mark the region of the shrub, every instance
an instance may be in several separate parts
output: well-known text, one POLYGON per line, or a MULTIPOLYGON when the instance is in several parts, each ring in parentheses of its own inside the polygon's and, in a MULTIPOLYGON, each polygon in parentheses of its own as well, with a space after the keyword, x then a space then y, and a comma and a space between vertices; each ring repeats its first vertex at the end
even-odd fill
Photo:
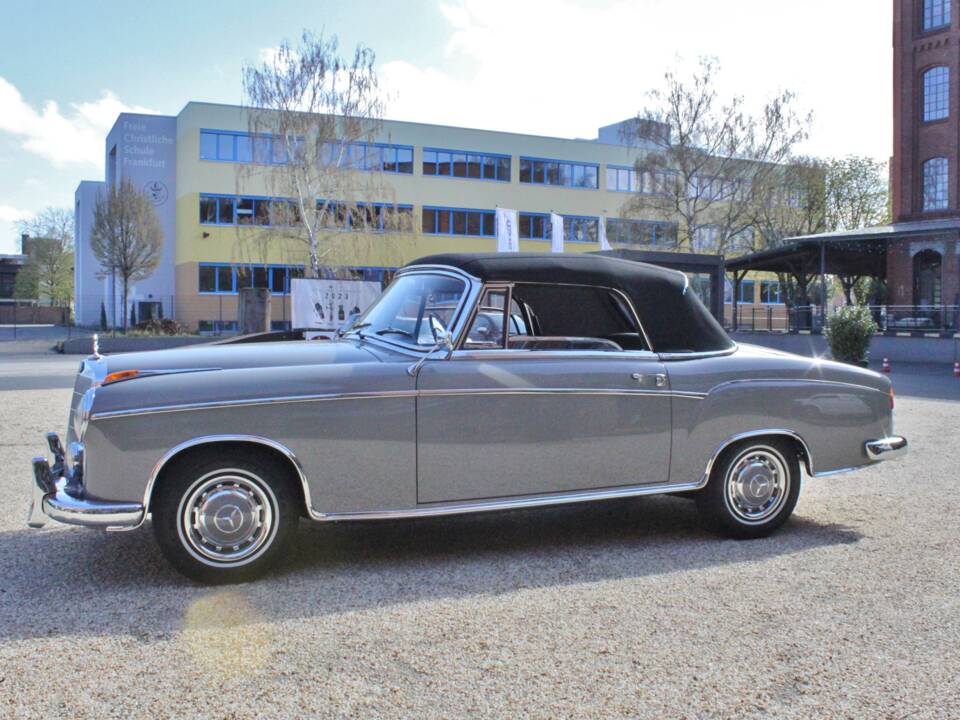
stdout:
POLYGON ((148 335, 166 335, 171 336, 188 334, 188 330, 185 326, 174 320, 170 319, 150 319, 138 323, 133 329, 133 334, 148 335))
POLYGON ((879 329, 867 307, 847 305, 834 311, 826 320, 825 335, 834 359, 853 364, 861 364, 866 362, 872 336, 879 329))

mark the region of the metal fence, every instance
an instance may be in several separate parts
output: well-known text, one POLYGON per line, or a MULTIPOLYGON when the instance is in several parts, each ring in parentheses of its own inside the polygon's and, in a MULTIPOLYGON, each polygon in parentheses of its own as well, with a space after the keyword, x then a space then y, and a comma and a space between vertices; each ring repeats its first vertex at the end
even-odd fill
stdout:
MULTIPOLYGON (((238 333, 239 301, 237 294, 219 294, 213 293, 193 296, 151 296, 127 301, 125 317, 123 301, 104 300, 101 295, 81 296, 75 300, 75 322, 81 327, 112 335, 140 332, 145 322, 155 320, 163 321, 172 320, 186 333, 214 336, 229 335, 238 333)), ((291 329, 291 299, 289 294, 273 294, 270 300, 271 328, 275 330, 291 329)))
MULTIPOLYGON (((928 334, 952 334, 960 331, 960 305, 869 305, 869 309, 881 333, 921 335, 928 334)), ((830 308, 821 309, 820 305, 807 305, 785 308, 756 306, 739 308, 736 328, 728 316, 727 329, 743 331, 764 332, 801 332, 820 333, 823 329, 823 319, 834 309, 830 308)))

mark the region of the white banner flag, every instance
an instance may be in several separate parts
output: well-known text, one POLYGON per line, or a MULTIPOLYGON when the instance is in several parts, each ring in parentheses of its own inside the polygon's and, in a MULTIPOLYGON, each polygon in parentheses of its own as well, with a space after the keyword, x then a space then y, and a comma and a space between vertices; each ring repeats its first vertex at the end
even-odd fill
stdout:
POLYGON ((310 329, 332 331, 342 326, 349 318, 366 310, 381 295, 381 286, 379 282, 293 278, 291 282, 291 327, 295 329, 310 329))
POLYGON ((600 248, 601 251, 610 250, 612 249, 607 239, 606 228, 606 220, 605 216, 600 216, 598 226, 598 236, 600 248))
POLYGON ((550 212, 551 232, 551 251, 555 253, 564 253, 564 228, 563 217, 556 213, 550 212))
POLYGON ((518 220, 516 210, 501 208, 496 208, 497 252, 519 252, 518 220))

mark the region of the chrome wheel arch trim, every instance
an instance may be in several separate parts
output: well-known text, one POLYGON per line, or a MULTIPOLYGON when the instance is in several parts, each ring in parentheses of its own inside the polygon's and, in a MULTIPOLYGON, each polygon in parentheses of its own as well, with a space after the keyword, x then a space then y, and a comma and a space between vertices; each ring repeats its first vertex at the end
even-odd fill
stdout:
POLYGON ((284 444, 261 436, 241 434, 223 434, 217 435, 200 436, 183 442, 168 450, 155 465, 148 480, 143 497, 143 514, 138 524, 129 529, 133 529, 142 525, 150 511, 150 503, 156 482, 165 466, 182 452, 195 447, 225 443, 244 443, 271 448, 286 457, 300 481, 304 506, 310 518, 317 516, 312 508, 309 486, 302 464, 294 452, 284 444))
POLYGON ((804 438, 794 431, 781 428, 769 428, 749 431, 736 434, 728 438, 719 444, 708 461, 701 482, 701 486, 705 486, 709 480, 714 464, 721 454, 730 446, 745 439, 768 436, 779 436, 789 438, 799 443, 803 450, 804 457, 802 462, 810 476, 815 476, 813 461, 813 456, 804 438))

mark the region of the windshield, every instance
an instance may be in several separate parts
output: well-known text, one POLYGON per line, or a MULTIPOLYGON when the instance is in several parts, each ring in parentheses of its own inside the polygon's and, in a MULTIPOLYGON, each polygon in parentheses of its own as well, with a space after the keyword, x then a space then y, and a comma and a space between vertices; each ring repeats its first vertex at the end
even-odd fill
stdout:
POLYGON ((344 334, 357 334, 364 337, 375 335, 396 342, 425 347, 433 347, 436 343, 430 320, 432 315, 448 331, 466 290, 466 282, 460 279, 444 275, 418 273, 398 276, 376 302, 346 330, 344 334))

